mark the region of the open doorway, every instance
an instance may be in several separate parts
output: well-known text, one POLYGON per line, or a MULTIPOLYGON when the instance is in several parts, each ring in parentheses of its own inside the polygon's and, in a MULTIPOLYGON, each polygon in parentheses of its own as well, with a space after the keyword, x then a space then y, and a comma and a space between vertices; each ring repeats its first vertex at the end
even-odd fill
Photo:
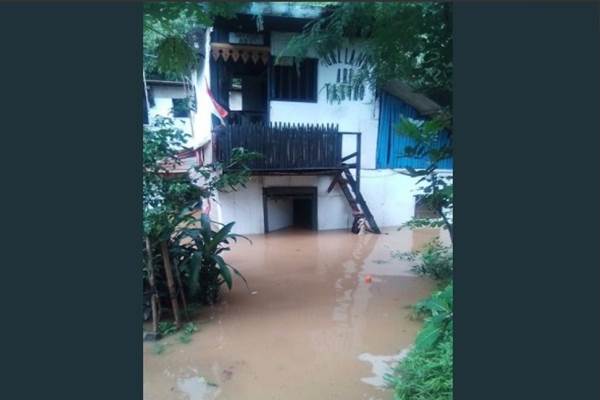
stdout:
POLYGON ((213 81, 215 99, 228 109, 227 123, 237 125, 241 124, 264 123, 268 121, 267 109, 268 71, 267 64, 260 61, 244 60, 241 56, 237 59, 230 57, 226 60, 220 59, 212 62, 213 68, 211 78, 213 81))
POLYGON ((313 230, 318 230, 317 211, 317 191, 316 187, 272 187, 263 189, 263 194, 264 228, 265 233, 271 232, 283 229, 290 228, 313 230))

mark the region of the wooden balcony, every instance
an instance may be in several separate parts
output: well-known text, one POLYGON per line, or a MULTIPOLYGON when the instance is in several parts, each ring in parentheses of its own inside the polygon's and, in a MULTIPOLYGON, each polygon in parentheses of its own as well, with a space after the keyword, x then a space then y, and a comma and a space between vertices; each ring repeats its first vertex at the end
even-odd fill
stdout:
POLYGON ((233 148, 242 147, 247 150, 260 153, 263 157, 252 161, 247 165, 256 173, 283 172, 297 173, 302 172, 324 172, 342 169, 344 161, 351 157, 342 157, 342 137, 343 133, 338 131, 338 126, 332 124, 322 125, 286 124, 278 123, 262 124, 248 124, 220 126, 214 132, 215 154, 216 160, 226 163, 229 159, 233 148))

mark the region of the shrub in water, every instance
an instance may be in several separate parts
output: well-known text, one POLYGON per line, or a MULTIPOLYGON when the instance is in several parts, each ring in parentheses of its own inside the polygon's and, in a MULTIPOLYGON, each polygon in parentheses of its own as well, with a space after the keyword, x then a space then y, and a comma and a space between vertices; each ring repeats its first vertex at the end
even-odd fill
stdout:
POLYGON ((453 338, 451 332, 447 332, 435 347, 429 350, 420 350, 416 346, 398 366, 395 371, 395 375, 391 380, 394 390, 394 399, 399 400, 451 400, 453 384, 453 338))
POLYGON ((436 238, 427 244, 421 251, 408 253, 395 253, 394 256, 401 259, 412 261, 416 263, 412 268, 417 274, 427 276, 443 283, 447 282, 452 278, 453 268, 453 257, 451 248, 444 245, 436 238))
POLYGON ((388 377, 388 381, 394 389, 395 400, 451 400, 453 383, 453 287, 450 283, 444 290, 435 293, 429 298, 419 303, 415 307, 421 315, 426 318, 424 325, 416 339, 415 346, 396 368, 393 375, 388 377))

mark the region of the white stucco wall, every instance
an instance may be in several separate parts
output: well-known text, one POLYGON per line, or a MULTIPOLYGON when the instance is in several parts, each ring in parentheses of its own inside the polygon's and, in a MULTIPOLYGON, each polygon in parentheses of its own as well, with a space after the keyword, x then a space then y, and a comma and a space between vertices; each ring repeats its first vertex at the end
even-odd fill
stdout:
POLYGON ((149 108, 148 114, 150 119, 160 116, 172 118, 176 126, 189 135, 192 135, 192 127, 190 118, 174 118, 172 112, 173 104, 172 99, 178 99, 186 97, 185 89, 181 86, 171 86, 160 84, 148 84, 151 88, 154 100, 154 106, 149 108))
MULTIPOLYGON (((343 194, 337 185, 331 193, 326 193, 333 177, 329 176, 265 176, 263 177, 253 177, 247 188, 236 192, 219 194, 220 211, 215 211, 212 216, 223 222, 237 221, 234 231, 243 234, 264 233, 264 225, 262 191, 263 187, 286 186, 308 186, 317 187, 318 220, 319 230, 344 229, 350 228, 353 220, 351 210, 343 194)), ((414 196, 418 193, 416 180, 391 170, 362 170, 361 175, 361 191, 379 227, 398 226, 413 218, 415 203, 414 196)), ((268 201, 270 231, 291 225, 291 203, 268 201)))
POLYGON ((332 176, 266 176, 263 181, 264 187, 285 187, 300 186, 317 187, 317 211, 318 226, 319 230, 340 229, 346 228, 351 226, 352 222, 351 210, 342 192, 337 186, 331 193, 326 193, 332 179, 332 176))
POLYGON ((291 226, 293 223, 293 204, 291 198, 269 198, 267 203, 269 231, 276 231, 291 226))
MULTIPOLYGON (((337 73, 339 65, 335 64, 330 66, 320 61, 318 65, 317 80, 318 99, 316 103, 302 102, 270 101, 270 119, 274 122, 303 123, 338 123, 340 131, 362 132, 362 148, 361 155, 363 168, 375 169, 375 150, 377 138, 379 106, 370 90, 366 88, 363 100, 351 101, 346 99, 340 103, 332 103, 327 101, 327 94, 324 88, 326 83, 336 83, 337 73)), ((285 47, 292 34, 280 32, 271 32, 271 51, 274 57, 285 53, 285 47)), ((355 151, 355 140, 353 136, 344 136, 343 154, 347 155, 355 151)), ((350 51, 354 49, 358 53, 361 47, 357 45, 349 48, 350 51)), ((314 53, 309 52, 308 56, 317 57, 314 53)))
POLYGON ((236 221, 233 231, 242 234, 247 234, 264 233, 264 227, 263 205, 262 190, 262 177, 257 177, 251 177, 250 181, 246 184, 246 188, 226 193, 217 193, 217 200, 213 205, 211 212, 211 217, 220 222, 226 223, 236 221))
POLYGON ((415 196, 418 192, 415 178, 411 178, 392 170, 387 169, 385 170, 361 170, 361 192, 374 217, 375 220, 380 227, 393 226, 398 226, 406 222, 414 216, 415 196))

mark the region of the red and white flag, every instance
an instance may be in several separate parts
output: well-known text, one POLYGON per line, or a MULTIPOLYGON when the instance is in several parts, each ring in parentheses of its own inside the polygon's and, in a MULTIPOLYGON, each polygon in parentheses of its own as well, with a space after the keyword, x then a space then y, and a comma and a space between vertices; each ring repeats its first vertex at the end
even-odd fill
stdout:
POLYGON ((224 118, 228 115, 228 111, 216 101, 209 86, 207 81, 205 80, 206 85, 207 93, 211 101, 212 106, 212 113, 219 118, 222 123, 225 124, 224 118))

